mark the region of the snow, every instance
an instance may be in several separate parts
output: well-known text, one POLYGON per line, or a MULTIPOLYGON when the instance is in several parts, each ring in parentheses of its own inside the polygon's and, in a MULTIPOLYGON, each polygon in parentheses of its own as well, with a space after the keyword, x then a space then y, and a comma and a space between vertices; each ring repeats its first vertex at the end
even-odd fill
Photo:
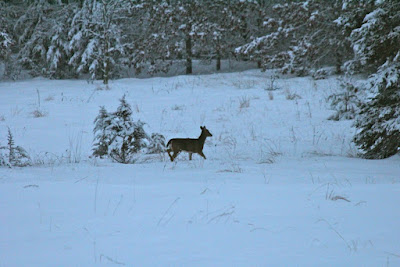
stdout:
POLYGON ((351 142, 355 131, 349 121, 334 122, 326 119, 333 113, 325 99, 341 87, 336 77, 315 81, 308 77, 300 78, 283 77, 275 80, 277 91, 265 91, 274 73, 252 70, 243 72, 141 79, 125 79, 110 81, 109 90, 104 90, 100 81, 31 79, 24 81, 0 83, 0 125, 0 145, 5 145, 9 126, 14 136, 15 143, 28 151, 36 165, 23 168, 0 168, 0 266, 93 266, 108 265, 145 266, 359 266, 400 265, 400 214, 397 210, 400 202, 400 172, 399 155, 383 160, 366 160, 355 157, 356 150, 351 142), (205 124, 213 136, 207 140, 203 151, 207 159, 194 154, 192 162, 184 152, 172 164, 166 154, 149 156, 144 154, 138 164, 117 164, 108 159, 90 159, 93 137, 93 122, 102 105, 109 111, 115 111, 123 94, 132 108, 134 120, 146 121, 145 129, 149 133, 161 133, 168 139, 176 137, 197 137, 200 133, 200 126, 205 124), (35 118, 31 112, 38 108, 46 112, 47 116, 35 118), (294 100, 287 99, 290 94, 300 96, 294 100))

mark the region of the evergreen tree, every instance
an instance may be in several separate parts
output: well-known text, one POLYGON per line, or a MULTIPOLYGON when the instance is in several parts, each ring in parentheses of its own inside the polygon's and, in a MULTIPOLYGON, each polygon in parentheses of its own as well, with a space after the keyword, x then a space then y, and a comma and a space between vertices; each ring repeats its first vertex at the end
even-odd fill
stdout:
POLYGON ((8 128, 7 144, 7 148, 9 153, 8 158, 10 164, 12 164, 15 160, 16 159, 15 150, 16 150, 15 147, 14 139, 10 129, 8 128))
POLYGON ((363 152, 363 157, 371 159, 380 159, 389 157, 399 152, 400 148, 400 51, 394 59, 390 60, 381 66, 376 74, 372 75, 367 84, 369 90, 373 91, 375 96, 367 102, 362 104, 360 112, 354 123, 358 131, 354 138, 355 143, 363 152))
POLYGON ((15 143, 14 138, 12 134, 10 129, 8 128, 7 142, 7 146, 5 147, 0 147, 0 151, 5 149, 9 152, 7 156, 4 160, 4 155, 0 155, 0 161, 1 161, 6 165, 10 167, 15 166, 20 167, 24 167, 30 165, 31 165, 30 157, 29 156, 25 149, 20 146, 16 146, 15 143))
POLYGON ((346 63, 346 68, 349 73, 373 73, 364 85, 358 87, 359 91, 366 91, 374 96, 367 99, 360 107, 360 113, 356 118, 355 125, 358 131, 354 138, 354 142, 362 151, 365 158, 385 158, 398 153, 400 138, 399 130, 400 120, 400 85, 399 81, 400 71, 400 15, 400 3, 394 0, 380 1, 366 0, 360 1, 346 0, 344 7, 347 12, 339 20, 341 25, 352 28, 349 38, 354 51, 354 58, 346 63))
POLYGON ((148 145, 148 137, 143 128, 144 123, 140 121, 134 122, 132 118, 132 113, 131 106, 127 102, 124 95, 120 100, 120 104, 116 112, 111 114, 110 119, 110 123, 106 125, 105 132, 109 139, 108 152, 109 156, 119 163, 130 163, 134 162, 135 155, 148 145))
POLYGON ((12 41, 11 37, 7 32, 5 29, 0 29, 0 60, 6 60, 8 57, 11 51, 11 45, 13 41, 12 41))
POLYGON ((109 154, 112 158, 118 162, 123 163, 129 163, 132 159, 132 155, 130 151, 132 145, 133 133, 133 128, 134 124, 131 117, 132 113, 131 106, 127 102, 124 95, 120 100, 120 104, 118 107, 116 112, 112 114, 111 119, 111 123, 107 126, 106 131, 111 135, 109 147, 109 154))
POLYGON ((358 106, 360 101, 357 95, 358 91, 357 87, 356 87, 350 82, 345 80, 341 82, 341 87, 343 91, 335 94, 333 94, 328 97, 328 101, 331 102, 331 107, 337 112, 328 118, 329 120, 333 120, 337 121, 342 120, 349 120, 354 119, 358 110, 358 106))
POLYGON ((75 15, 72 20, 72 23, 68 34, 70 38, 69 47, 69 51, 72 55, 69 59, 68 64, 72 66, 78 74, 86 73, 90 73, 92 79, 101 78, 103 83, 107 85, 111 77, 115 77, 118 73, 121 59, 125 52, 125 49, 122 40, 122 33, 118 26, 119 15, 124 6, 125 1, 111 0, 112 1, 102 0, 85 0, 82 7, 76 10, 75 15))
POLYGON ((104 106, 101 106, 100 109, 98 116, 95 118, 94 123, 95 124, 93 132, 95 137, 94 138, 93 156, 102 158, 104 156, 108 155, 108 147, 110 143, 112 137, 107 133, 107 129, 111 124, 111 119, 110 115, 106 110, 104 106))
POLYGON ((14 74, 15 64, 12 58, 12 53, 16 46, 16 37, 14 34, 13 27, 17 19, 20 15, 21 8, 16 5, 0 2, 0 80, 2 77, 7 78, 14 78, 15 72, 14 74))

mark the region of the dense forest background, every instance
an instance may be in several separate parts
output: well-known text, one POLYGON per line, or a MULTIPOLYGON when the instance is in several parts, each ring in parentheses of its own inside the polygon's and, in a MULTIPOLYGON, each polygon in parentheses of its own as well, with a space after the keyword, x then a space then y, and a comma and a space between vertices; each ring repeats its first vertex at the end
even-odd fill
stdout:
MULTIPOLYGON (((127 69, 137 74, 145 72, 150 75, 165 72, 175 63, 184 64, 187 75, 193 73, 193 60, 201 60, 215 64, 215 71, 221 70, 221 60, 230 59, 255 62, 260 69, 274 68, 284 74, 311 75, 315 78, 322 78, 327 75, 326 67, 332 67, 334 73, 346 76, 363 75, 367 80, 361 84, 344 83, 345 94, 332 97, 335 103, 346 103, 342 114, 347 114, 350 102, 357 98, 357 107, 351 111, 357 113, 355 126, 360 130, 354 140, 365 152, 367 158, 383 158, 398 153, 400 144, 400 3, 396 0, 318 0, 296 1, 271 0, 71 0, 10 0, 0 2, 0 76, 4 79, 20 79, 22 73, 29 72, 30 76, 40 76, 56 79, 87 77, 91 79, 101 79, 105 85, 113 78, 122 77, 127 69)), ((342 116, 338 114, 337 119, 355 117, 351 115, 342 116)))

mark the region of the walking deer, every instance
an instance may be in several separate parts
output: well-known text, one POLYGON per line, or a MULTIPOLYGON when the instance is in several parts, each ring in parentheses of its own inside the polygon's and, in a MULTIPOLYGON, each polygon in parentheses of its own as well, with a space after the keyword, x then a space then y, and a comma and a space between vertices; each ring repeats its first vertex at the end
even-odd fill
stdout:
POLYGON ((167 152, 172 162, 176 158, 181 151, 185 151, 189 153, 189 160, 192 160, 192 154, 195 153, 200 154, 198 155, 202 156, 205 160, 206 158, 203 152, 202 152, 206 138, 210 136, 211 138, 212 134, 209 131, 205 126, 200 126, 201 132, 200 136, 196 139, 188 138, 174 138, 168 141, 167 146, 167 152), (170 154, 170 152, 173 152, 173 155, 170 154))

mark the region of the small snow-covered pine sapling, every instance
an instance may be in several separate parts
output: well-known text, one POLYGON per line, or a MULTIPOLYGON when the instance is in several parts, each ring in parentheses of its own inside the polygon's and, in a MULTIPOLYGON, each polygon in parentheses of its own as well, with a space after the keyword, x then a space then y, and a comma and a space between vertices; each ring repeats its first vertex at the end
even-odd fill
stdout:
POLYGON ((98 115, 94 121, 95 126, 93 131, 94 135, 93 156, 98 157, 110 156, 114 160, 120 163, 133 163, 137 154, 141 152, 148 153, 158 153, 164 151, 165 147, 165 137, 155 132, 150 138, 144 129, 145 123, 139 120, 134 122, 132 118, 132 108, 123 96, 120 100, 120 104, 116 112, 108 113, 104 107, 104 106, 101 107, 98 115))
POLYGON ((8 128, 7 142, 7 146, 0 146, 0 166, 6 166, 13 167, 11 166, 23 167, 31 165, 31 161, 29 156, 25 149, 19 146, 16 146, 15 143, 14 138, 12 134, 10 129, 8 128))
POLYGON ((132 111, 131 106, 127 102, 124 95, 120 100, 120 104, 118 107, 116 112, 110 114, 110 124, 106 126, 106 132, 110 137, 109 145, 108 150, 108 155, 116 161, 122 163, 130 163, 131 155, 129 151, 132 144, 134 125, 131 115, 132 115, 132 111))
POLYGON ((358 89, 351 82, 347 81, 342 81, 341 86, 344 90, 342 92, 330 95, 327 100, 330 104, 332 108, 337 112, 329 117, 328 116, 328 120, 332 120, 336 121, 343 120, 349 120, 354 119, 357 112, 358 111, 359 99, 357 95, 358 89))
POLYGON ((14 161, 15 157, 15 144, 13 136, 11 132, 10 128, 8 128, 7 142, 8 156, 9 162, 10 164, 14 161))
POLYGON ((144 123, 140 121, 134 122, 130 121, 129 127, 124 129, 116 134, 115 138, 111 142, 109 150, 109 154, 111 158, 120 163, 133 163, 135 160, 135 156, 144 149, 148 147, 149 142, 149 138, 147 134, 143 129, 144 123))
POLYGON ((134 162, 135 155, 148 146, 150 139, 142 127, 146 124, 140 121, 134 122, 132 118, 132 111, 131 106, 127 102, 124 95, 120 100, 120 104, 116 112, 110 114, 110 123, 107 123, 105 130, 109 140, 108 151, 108 155, 117 162, 124 163, 130 163, 134 162))
POLYGON ((95 124, 93 132, 94 134, 94 142, 92 152, 93 150, 93 156, 102 158, 102 157, 107 155, 108 153, 108 147, 112 139, 111 132, 107 130, 111 124, 111 114, 108 113, 104 106, 101 106, 99 112, 98 116, 95 118, 94 123, 95 124))

